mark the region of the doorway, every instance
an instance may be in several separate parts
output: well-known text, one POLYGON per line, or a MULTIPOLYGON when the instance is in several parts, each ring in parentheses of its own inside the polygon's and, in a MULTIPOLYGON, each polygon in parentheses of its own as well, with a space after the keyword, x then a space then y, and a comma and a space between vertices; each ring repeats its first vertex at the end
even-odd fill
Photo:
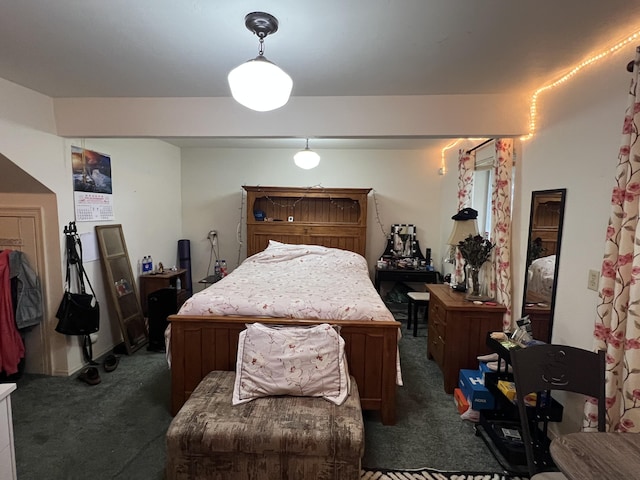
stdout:
POLYGON ((47 314, 44 277, 46 269, 43 235, 44 227, 42 209, 37 207, 0 206, 0 250, 7 249, 21 251, 25 254, 29 264, 40 280, 41 287, 43 291, 43 321, 39 324, 21 331, 25 347, 25 372, 52 375, 51 350, 47 325, 47 314))

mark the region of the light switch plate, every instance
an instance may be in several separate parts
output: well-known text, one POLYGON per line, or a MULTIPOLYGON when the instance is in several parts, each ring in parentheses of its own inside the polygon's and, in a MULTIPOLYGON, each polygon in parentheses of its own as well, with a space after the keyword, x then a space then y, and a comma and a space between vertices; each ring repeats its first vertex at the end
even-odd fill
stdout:
POLYGON ((588 281, 588 283, 587 288, 594 291, 598 291, 599 276, 599 272, 596 270, 589 270, 588 281))

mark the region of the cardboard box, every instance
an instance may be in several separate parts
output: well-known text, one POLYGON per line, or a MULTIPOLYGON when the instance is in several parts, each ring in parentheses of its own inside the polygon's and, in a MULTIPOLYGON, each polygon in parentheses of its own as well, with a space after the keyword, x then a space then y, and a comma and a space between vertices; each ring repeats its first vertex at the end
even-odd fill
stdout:
POLYGON ((463 392, 458 388, 454 388, 454 401, 457 407, 459 414, 462 414, 468 410, 469 404, 463 392))
POLYGON ((459 375, 459 387, 464 395, 467 399, 471 408, 475 410, 490 409, 494 409, 494 399, 492 395, 483 384, 482 373, 480 370, 475 370, 461 369, 459 375))

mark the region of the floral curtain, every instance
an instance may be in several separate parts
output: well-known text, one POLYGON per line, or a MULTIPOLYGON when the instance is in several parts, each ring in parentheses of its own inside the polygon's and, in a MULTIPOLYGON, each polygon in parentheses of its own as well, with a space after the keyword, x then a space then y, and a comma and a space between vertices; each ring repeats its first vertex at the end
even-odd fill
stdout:
MULTIPOLYGON (((638 141, 638 126, 640 122, 640 93, 638 89, 638 67, 640 63, 640 46, 637 50, 629 93, 629 101, 624 120, 622 142, 618 155, 618 161, 611 201, 611 212, 606 234, 605 250, 599 287, 600 302, 597 308, 597 316, 594 329, 595 349, 606 349, 606 378, 607 430, 640 433, 640 226, 638 218, 640 211, 640 145, 638 141)), ((587 401, 583 423, 584 430, 594 430, 597 426, 597 406, 587 401)))
MULTIPOLYGON (((475 151, 469 153, 463 149, 459 149, 458 156, 458 208, 454 214, 467 207, 471 207, 473 187, 473 182, 475 166, 475 151)), ((455 264, 454 279, 455 283, 459 283, 463 281, 464 277, 464 261, 460 252, 456 247, 455 252, 455 264)))
POLYGON ((508 308, 503 318, 503 328, 506 332, 511 330, 512 286, 511 263, 511 204, 513 149, 513 139, 496 139, 495 144, 495 159, 492 192, 491 240, 495 245, 490 277, 491 279, 490 294, 495 297, 497 302, 508 308))

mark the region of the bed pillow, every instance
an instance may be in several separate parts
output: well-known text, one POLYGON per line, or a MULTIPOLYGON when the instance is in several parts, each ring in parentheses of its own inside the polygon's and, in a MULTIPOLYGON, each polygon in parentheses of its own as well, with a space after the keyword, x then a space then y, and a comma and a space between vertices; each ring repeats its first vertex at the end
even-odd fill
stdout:
POLYGON ((338 405, 344 402, 349 393, 350 381, 344 350, 344 341, 335 328, 326 323, 312 326, 268 326, 259 323, 247 324, 247 329, 241 332, 239 338, 234 388, 232 400, 233 405, 245 403, 259 397, 282 395, 322 397, 338 405))

